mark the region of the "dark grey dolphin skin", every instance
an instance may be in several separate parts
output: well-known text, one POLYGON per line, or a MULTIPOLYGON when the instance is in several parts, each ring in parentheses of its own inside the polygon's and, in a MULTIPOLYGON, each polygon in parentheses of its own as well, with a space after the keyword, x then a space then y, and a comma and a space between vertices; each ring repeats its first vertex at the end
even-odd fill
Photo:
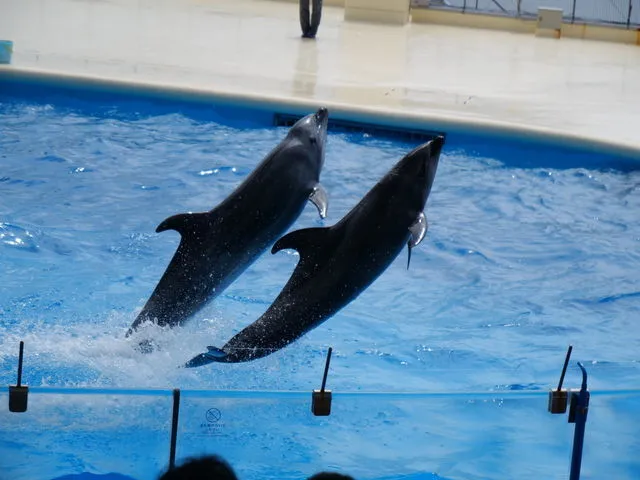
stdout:
POLYGON ((420 243, 427 231, 427 222, 423 210, 434 180, 444 137, 438 137, 410 152, 391 169, 344 218, 331 227, 296 230, 279 239, 272 248, 272 254, 286 248, 299 251, 300 259, 290 279, 274 302, 260 318, 237 334, 221 348, 208 347, 209 351, 193 358, 184 366, 196 367, 215 362, 233 363, 248 361, 266 356, 288 345, 329 318, 357 297, 389 266, 407 244, 409 253, 408 268, 412 248, 420 243))
POLYGON ((179 214, 166 219, 157 227, 156 232, 172 229, 181 233, 181 241, 170 263, 148 301, 127 332, 127 337, 144 322, 153 322, 161 326, 174 326, 182 324, 227 287, 293 224, 303 210, 308 199, 315 204, 322 218, 326 216, 327 194, 318 182, 324 161, 328 119, 328 110, 322 107, 314 114, 307 115, 292 126, 287 135, 225 200, 209 212, 179 214))

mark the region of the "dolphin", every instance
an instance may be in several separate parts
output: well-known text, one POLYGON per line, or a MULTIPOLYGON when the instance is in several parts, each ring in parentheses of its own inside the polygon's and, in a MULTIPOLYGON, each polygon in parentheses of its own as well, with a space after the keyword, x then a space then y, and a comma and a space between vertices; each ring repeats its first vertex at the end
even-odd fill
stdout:
POLYGON ((171 216, 158 225, 156 233, 172 229, 180 233, 181 241, 171 261, 152 294, 126 334, 127 338, 144 322, 153 322, 161 326, 175 326, 183 324, 227 287, 293 224, 309 199, 317 208, 322 219, 326 216, 328 200, 326 192, 318 181, 324 162, 327 137, 328 113, 327 108, 320 108, 316 113, 305 116, 293 125, 284 139, 272 150, 243 182, 221 203, 210 211, 201 213, 185 213, 171 216))
POLYGON ((325 321, 351 302, 385 271, 406 245, 408 249, 407 269, 410 263, 412 249, 419 244, 426 234, 428 226, 423 210, 432 187, 445 137, 439 136, 408 153, 368 192, 354 208, 336 224, 330 227, 296 230, 279 239, 272 248, 272 254, 284 249, 293 249, 299 251, 300 259, 289 280, 273 303, 259 319, 239 332, 221 348, 208 347, 208 352, 198 355, 185 364, 188 369, 214 362, 233 363, 244 362, 264 357, 286 346, 325 321))

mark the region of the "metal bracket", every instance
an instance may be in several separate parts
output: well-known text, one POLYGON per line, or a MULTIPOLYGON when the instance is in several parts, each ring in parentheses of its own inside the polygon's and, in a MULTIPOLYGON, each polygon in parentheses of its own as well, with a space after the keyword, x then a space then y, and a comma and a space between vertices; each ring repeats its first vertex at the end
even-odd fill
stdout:
POLYGON ((23 413, 27 411, 28 403, 28 386, 22 386, 23 354, 24 356, 24 342, 20 341, 18 365, 17 385, 9 387, 9 408, 10 412, 19 413, 23 413))
POLYGON ((568 393, 566 389, 562 389, 562 386, 572 351, 572 346, 570 345, 567 352, 557 389, 549 392, 548 411, 553 414, 562 414, 566 412, 568 397, 568 393))
POLYGON ((326 382, 328 374, 332 352, 331 346, 328 350, 324 372, 321 388, 320 390, 313 390, 312 395, 312 403, 311 407, 312 413, 316 416, 329 416, 331 412, 332 395, 331 390, 325 390, 326 382))

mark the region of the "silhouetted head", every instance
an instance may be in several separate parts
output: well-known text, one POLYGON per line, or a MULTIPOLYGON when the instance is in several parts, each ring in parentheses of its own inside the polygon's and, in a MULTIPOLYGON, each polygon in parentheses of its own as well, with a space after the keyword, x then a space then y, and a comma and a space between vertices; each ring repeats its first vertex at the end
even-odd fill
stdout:
POLYGON ((235 473, 228 463, 219 457, 211 455, 198 458, 193 458, 189 459, 179 466, 168 471, 159 478, 159 480, 237 480, 235 473))
POLYGON ((406 185, 412 185, 420 192, 422 199, 422 206, 426 202, 431 190, 436 173, 441 151, 445 141, 443 136, 439 136, 426 143, 419 146, 410 152, 398 162, 391 172, 392 175, 398 175, 407 178, 406 185))
POLYGON ((316 158, 318 170, 322 169, 324 161, 328 122, 328 110, 322 106, 316 113, 308 115, 300 119, 290 128, 287 139, 296 139, 302 147, 316 154, 313 156, 316 158))
POLYGON ((308 478, 308 480, 354 480, 354 478, 350 476, 334 472, 319 472, 308 478))

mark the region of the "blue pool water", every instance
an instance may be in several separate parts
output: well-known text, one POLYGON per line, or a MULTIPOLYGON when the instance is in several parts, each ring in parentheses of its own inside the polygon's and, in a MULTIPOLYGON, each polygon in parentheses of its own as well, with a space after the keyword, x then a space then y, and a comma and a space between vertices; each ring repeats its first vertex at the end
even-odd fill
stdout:
MULTIPOLYGON (((357 300, 293 345, 264 359, 237 365, 217 364, 189 371, 178 367, 208 345, 221 345, 235 333, 259 317, 282 288, 298 260, 295 252, 266 253, 215 301, 182 329, 149 332, 163 348, 147 356, 136 352, 124 334, 156 284, 179 242, 177 232, 153 233, 158 223, 174 213, 209 210, 223 199, 286 133, 286 127, 273 128, 269 112, 172 103, 3 85, 0 96, 0 385, 14 383, 19 340, 26 341, 24 382, 33 386, 279 390, 317 389, 328 346, 335 350, 328 384, 334 391, 447 392, 543 391, 556 382, 567 345, 574 344, 574 358, 588 365, 591 389, 628 389, 638 387, 640 339, 637 322, 640 306, 640 227, 637 214, 640 207, 640 160, 555 146, 449 132, 427 208, 430 230, 422 244, 414 250, 409 271, 404 254, 357 300)), ((335 224, 415 142, 362 133, 331 131, 321 181, 330 195, 329 215, 323 222, 310 204, 292 228, 335 224)), ((572 366, 567 378, 577 384, 577 372, 572 366)), ((420 465, 408 470, 436 472, 420 465)), ((464 478, 484 478, 477 472, 464 478)))

